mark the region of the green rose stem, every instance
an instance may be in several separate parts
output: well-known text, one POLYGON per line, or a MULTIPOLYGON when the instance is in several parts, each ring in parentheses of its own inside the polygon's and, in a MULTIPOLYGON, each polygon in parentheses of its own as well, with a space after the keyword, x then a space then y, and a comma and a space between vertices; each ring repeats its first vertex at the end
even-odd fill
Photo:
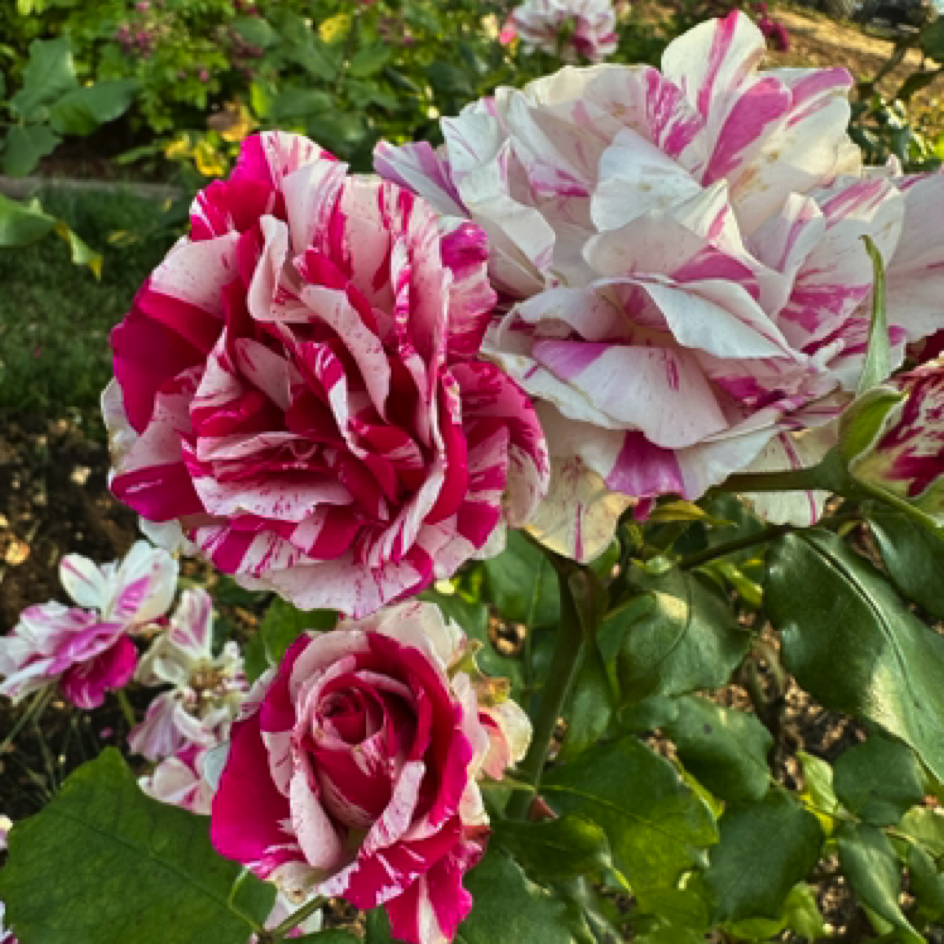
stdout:
POLYGON ((327 903, 328 899, 322 895, 313 899, 296 911, 274 929, 263 933, 260 937, 261 944, 269 941, 276 942, 282 940, 288 932, 294 929, 327 903))
MULTIPOLYGON (((545 683, 540 691, 536 713, 533 717, 533 734, 529 749, 517 769, 517 779, 533 786, 536 793, 557 722, 580 665, 584 644, 584 633, 581 616, 571 582, 587 579, 579 566, 544 550, 557 572, 561 604, 561 616, 555 647, 545 683)), ((509 818, 525 819, 535 795, 528 791, 517 791, 509 800, 506 811, 509 818)))
POLYGON ((116 689, 115 695, 120 707, 126 722, 130 728, 134 728, 137 724, 137 722, 134 710, 128 699, 126 692, 122 689, 116 689))
POLYGON ((57 690, 55 685, 49 685, 38 691, 26 710, 20 717, 10 733, 6 736, 0 746, 0 758, 13 743, 20 732, 33 718, 37 723, 57 690))

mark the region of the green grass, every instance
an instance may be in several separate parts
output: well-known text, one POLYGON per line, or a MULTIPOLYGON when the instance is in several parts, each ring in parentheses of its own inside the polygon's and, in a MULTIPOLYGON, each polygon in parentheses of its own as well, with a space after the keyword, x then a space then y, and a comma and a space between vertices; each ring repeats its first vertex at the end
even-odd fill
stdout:
POLYGON ((120 250, 109 245, 108 235, 118 230, 139 234, 153 230, 162 210, 158 203, 126 193, 81 193, 56 190, 41 197, 45 211, 64 220, 92 247, 105 255, 100 282, 88 268, 72 265, 67 244, 53 233, 26 249, 0 249, 0 415, 39 414, 51 418, 86 417, 94 427, 100 393, 112 374, 108 335, 112 327, 124 316, 138 287, 163 256, 172 241, 167 236, 148 238, 120 250))

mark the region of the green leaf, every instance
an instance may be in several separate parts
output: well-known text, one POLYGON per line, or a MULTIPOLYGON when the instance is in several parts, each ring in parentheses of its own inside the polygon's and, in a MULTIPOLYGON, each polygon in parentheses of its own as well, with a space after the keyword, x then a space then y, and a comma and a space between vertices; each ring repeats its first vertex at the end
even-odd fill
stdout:
POLYGON ((467 918, 460 926, 454 944, 495 944, 500 941, 512 941, 516 944, 593 944, 593 938, 582 920, 566 902, 528 880, 520 866, 498 849, 489 851, 481 863, 467 874, 464 884, 476 902, 467 918))
POLYGON ((860 395, 883 381, 891 372, 892 366, 890 340, 886 315, 885 282, 885 266, 880 252, 871 238, 867 236, 862 236, 873 266, 873 275, 874 281, 872 299, 871 320, 867 353, 856 391, 860 395))
POLYGON ((251 45, 264 49, 268 49, 277 45, 281 42, 281 38, 271 24, 261 17, 237 17, 230 24, 243 40, 251 45))
POLYGON ((805 787, 800 797, 817 809, 811 810, 817 817, 827 835, 831 834, 834 824, 834 815, 842 808, 833 790, 833 769, 827 761, 799 750, 797 756, 803 772, 805 787))
POLYGON ((270 667, 266 653, 265 643, 261 635, 257 633, 248 640, 244 647, 244 668, 247 680, 251 685, 270 667))
POLYGON ((550 883, 601 872, 611 867, 609 846, 606 834, 600 826, 581 816, 566 815, 556 820, 530 821, 500 820, 493 825, 493 841, 510 852, 533 880, 542 883, 550 883))
POLYGON ((905 516, 889 512, 876 512, 869 515, 869 522, 876 539, 883 560, 893 582, 902 595, 918 604, 931 615, 944 620, 944 593, 939 582, 944 570, 944 539, 905 516))
POLYGON ((17 115, 27 120, 41 120, 43 106, 50 104, 79 86, 76 79, 69 40, 64 37, 54 40, 34 40, 29 46, 29 60, 23 75, 24 87, 11 98, 10 105, 17 115))
POLYGON ((665 733, 675 744, 682 763, 697 779, 715 795, 729 801, 758 800, 767 792, 770 779, 766 758, 773 744, 772 736, 755 716, 735 709, 722 707, 701 697, 682 697, 677 700, 679 712, 676 718, 664 726, 665 733))
POLYGON ((90 247, 66 224, 61 220, 56 223, 55 232, 69 245, 71 260, 74 265, 87 266, 97 278, 101 278, 103 259, 102 255, 90 247))
POLYGON ((661 889, 674 889, 681 873, 705 865, 705 847, 716 841, 717 833, 710 811, 701 800, 682 780, 673 765, 630 735, 616 741, 602 744, 584 752, 573 762, 550 770, 542 781, 541 793, 557 811, 584 815, 602 827, 607 834, 616 867, 627 879, 643 910, 661 889))
POLYGON ((390 47, 379 42, 373 45, 362 48, 350 59, 348 66, 348 74, 355 78, 364 78, 374 75, 383 68, 392 57, 392 51, 390 47))
POLYGON ((276 121, 294 118, 304 118, 319 114, 326 111, 332 107, 333 101, 332 97, 326 92, 308 88, 286 87, 273 99, 269 107, 272 119, 276 121))
POLYGON ((832 534, 816 530, 782 537, 772 550, 766 597, 770 618, 783 634, 784 663, 802 687, 825 706, 870 721, 909 744, 938 778, 944 780, 944 728, 939 721, 944 714, 944 638, 930 630, 908 610, 877 570, 832 534))
POLYGON ((47 126, 42 124, 22 126, 18 125, 11 128, 6 138, 5 148, 3 152, 3 164, 5 173, 11 176, 18 177, 26 176, 34 170, 41 158, 53 152, 62 139, 47 126))
POLYGON ((710 851, 710 865, 704 876, 706 884, 713 894, 715 905, 713 918, 719 921, 733 921, 754 917, 780 918, 789 890, 808 874, 818 861, 824 837, 817 818, 805 810, 784 790, 771 790, 760 802, 730 805, 720 820, 720 842, 710 851))
POLYGON ((918 845, 911 845, 908 850, 909 887, 923 909, 938 917, 944 914, 944 876, 939 871, 934 861, 927 851, 918 845))
POLYGON ((597 629, 608 608, 609 601, 606 589, 597 574, 588 568, 571 574, 567 579, 585 643, 574 690, 566 716, 568 723, 566 736, 560 754, 560 760, 567 762, 592 744, 597 743, 607 730, 617 703, 613 685, 598 643, 597 629))
POLYGON ((926 807, 916 807, 909 811, 897 826, 896 831, 911 837, 930 850, 936 859, 944 859, 944 815, 926 807))
POLYGON ((901 887, 899 862, 890 841, 881 829, 867 824, 844 823, 837 832, 837 841, 841 868, 858 899, 880 917, 898 929, 903 940, 915 944, 924 944, 924 938, 917 933, 900 909, 898 902, 901 887))
POLYGON ((913 752, 905 743, 876 735, 844 752, 834 764, 834 785, 838 798, 848 810, 872 825, 881 826, 896 825, 910 807, 921 802, 924 796, 921 769, 913 752))
POLYGON ((938 19, 920 32, 919 37, 919 45, 924 55, 938 62, 944 62, 944 20, 938 19))
POLYGON ((306 32, 304 40, 292 44, 286 51, 288 58, 300 66, 312 76, 325 81, 329 81, 336 78, 338 70, 338 63, 336 58, 321 41, 310 32, 306 32))
MULTIPOLYGON (((251 927, 228 907, 228 897, 241 867, 218 856, 209 844, 208 819, 161 803, 144 795, 117 750, 108 747, 97 759, 74 772, 57 795, 39 814, 18 823, 11 832, 9 861, 0 873, 0 898, 7 904, 7 917, 22 941, 36 944, 146 944, 191 944, 196 941, 212 941, 216 944, 245 944, 251 927)), ((239 907, 261 926, 273 905, 275 888, 246 875, 240 888, 239 907)))
POLYGON ((639 702, 624 707, 619 714, 619 723, 621 731, 635 733, 647 733, 659 728, 663 728, 678 717, 679 710, 677 699, 664 696, 652 696, 639 702))
POLYGON ((787 898, 785 909, 786 925, 800 937, 812 941, 828 937, 829 932, 824 923, 823 917, 818 906, 815 890, 805 882, 801 882, 793 888, 787 898))
POLYGON ((68 93, 58 100, 50 107, 49 118, 51 125, 59 134, 68 135, 86 136, 92 133, 102 124, 115 120, 125 113, 134 100, 139 84, 136 79, 103 80, 91 86, 78 89, 68 93))
POLYGON ((601 629, 601 634, 617 632, 623 636, 617 665, 622 699, 630 703, 654 694, 683 694, 698 689, 719 687, 727 683, 732 671, 740 662, 750 643, 750 634, 738 624, 724 599, 692 574, 675 568, 660 576, 648 574, 635 565, 629 578, 634 590, 643 596, 631 606, 609 618, 601 629))
POLYGON ((333 629, 337 621, 337 613, 328 610, 301 611, 285 600, 279 597, 275 597, 263 617, 258 633, 262 639, 268 664, 274 666, 280 663, 285 653, 298 636, 309 630, 323 631, 333 629))
POLYGON ((37 241, 49 233, 56 226, 56 219, 42 212, 37 201, 30 203, 19 203, 0 194, 0 247, 22 247, 37 241))
POLYGON ((556 573, 544 554, 519 531, 509 531, 505 552, 484 562, 487 595, 505 621, 522 623, 531 628, 557 624, 560 619, 560 601, 556 573))

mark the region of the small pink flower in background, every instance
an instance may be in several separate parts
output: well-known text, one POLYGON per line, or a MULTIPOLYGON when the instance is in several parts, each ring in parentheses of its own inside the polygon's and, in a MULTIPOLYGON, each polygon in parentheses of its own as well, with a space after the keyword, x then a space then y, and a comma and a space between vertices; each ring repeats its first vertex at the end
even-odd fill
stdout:
POLYGON ((758 21, 759 28, 774 50, 781 52, 788 52, 790 48, 790 43, 789 34, 785 26, 779 21, 773 20, 764 12, 758 21))
POLYGON ((155 799, 199 815, 209 815, 213 796, 213 788, 203 775, 203 764, 209 748, 190 744, 173 756, 167 757, 158 764, 150 775, 140 778, 139 784, 145 793, 155 799))
POLYGON ((442 232, 430 207, 393 184, 347 175, 345 167, 304 137, 268 132, 245 140, 234 175, 205 189, 193 204, 191 237, 179 243, 141 289, 131 312, 112 335, 116 378, 102 397, 115 465, 112 492, 152 522, 175 522, 215 565, 247 587, 277 591, 302 609, 329 608, 360 617, 451 574, 468 558, 500 551, 505 520, 514 527, 525 522, 546 488, 547 464, 541 431, 529 400, 501 370, 477 357, 495 297, 486 277, 485 236, 465 222, 442 232))
POLYGON ((413 944, 435 944, 452 939, 473 902, 462 886, 462 876, 483 854, 488 822, 476 778, 486 772, 500 776, 505 765, 521 758, 530 738, 530 724, 522 711, 507 700, 497 712, 487 699, 488 686, 460 669, 469 659, 464 635, 431 604, 413 602, 386 609, 368 620, 344 623, 332 632, 299 638, 279 666, 257 682, 242 719, 234 725, 230 751, 213 804, 211 834, 217 850, 293 894, 340 896, 362 910, 385 904, 394 938, 413 944))
POLYGON ((593 62, 598 62, 615 52, 619 40, 615 31, 616 14, 611 0, 527 0, 513 11, 505 29, 510 29, 527 47, 536 48, 553 55, 559 55, 566 61, 575 61, 578 57, 593 62))
POLYGON ((75 553, 63 557, 59 569, 62 585, 78 606, 68 607, 54 601, 25 609, 14 629, 0 640, 0 676, 5 676, 0 693, 16 700, 57 680, 65 697, 80 708, 91 709, 103 703, 105 691, 123 687, 132 678, 137 662, 137 649, 128 634, 165 614, 175 594, 178 566, 167 552, 137 541, 124 560, 99 566, 75 553))
MULTIPOLYGON (((694 500, 738 470, 767 471, 816 464, 837 441, 836 418, 852 399, 867 349, 872 268, 860 237, 871 235, 888 263, 888 309, 895 355, 901 361, 904 345, 940 329, 944 270, 944 176, 899 178, 862 169, 860 153, 848 137, 850 75, 843 69, 756 70, 766 48, 764 37, 746 15, 702 23, 668 46, 661 69, 612 65, 564 70, 519 90, 504 88, 443 122, 444 147, 379 145, 374 157, 377 172, 417 191, 447 218, 470 218, 489 234, 490 272, 508 314, 491 324, 482 349, 533 397, 552 453, 550 492, 528 525, 542 540, 563 554, 587 561, 606 549, 621 512, 631 503, 675 493, 694 500)), ((758 511, 773 520, 807 524, 819 518, 824 493, 773 493, 753 498, 758 511)))
POLYGON ((509 19, 502 28, 499 35, 499 42, 503 45, 509 45, 516 39, 518 35, 513 22, 509 19))
POLYGON ((944 357, 924 363, 913 370, 899 375, 868 391, 855 402, 843 418, 843 445, 850 473, 857 480, 905 500, 944 525, 944 357))
POLYGON ((209 747, 227 738, 229 727, 248 691, 238 645, 232 641, 225 644, 219 656, 214 657, 212 651, 212 600, 203 589, 185 590, 166 631, 154 639, 139 663, 136 675, 138 682, 146 686, 172 685, 172 689, 161 693, 149 705, 146 718, 129 733, 129 744, 132 750, 154 761, 169 758, 193 747, 209 747))

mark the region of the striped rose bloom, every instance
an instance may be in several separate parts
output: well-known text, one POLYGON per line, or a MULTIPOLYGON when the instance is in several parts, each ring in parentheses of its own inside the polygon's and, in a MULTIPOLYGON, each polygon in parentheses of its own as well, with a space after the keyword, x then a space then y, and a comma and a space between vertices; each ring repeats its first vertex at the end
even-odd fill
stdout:
POLYGON ((181 240, 141 289, 129 314, 113 333, 115 379, 102 397, 113 452, 113 493, 151 522, 176 522, 190 543, 245 587, 275 590, 302 609, 329 608, 359 617, 450 574, 466 559, 501 550, 505 522, 515 527, 527 519, 546 487, 547 463, 540 428, 528 399, 500 368, 477 357, 495 297, 486 277, 486 240, 479 227, 462 222, 441 232, 433 209, 401 187, 373 178, 347 176, 347 167, 303 137, 268 132, 246 140, 235 173, 199 194, 193 207, 191 237, 181 240))
POLYGON ((229 752, 212 806, 211 836, 216 849, 299 900, 311 894, 341 897, 361 909, 385 906, 394 939, 411 944, 448 944, 472 906, 472 897, 463 887, 464 873, 480 861, 490 831, 478 781, 484 774, 500 780, 506 768, 523 757, 532 734, 528 718, 513 701, 496 699, 497 684, 478 673, 466 636, 434 604, 412 601, 388 608, 366 620, 342 623, 334 632, 303 635, 290 647, 277 670, 271 670, 256 683, 234 728, 229 752))
MULTIPOLYGON (((471 219, 488 233, 491 275, 505 313, 488 331, 483 352, 512 375, 535 400, 550 448, 553 472, 550 492, 531 525, 548 544, 583 561, 606 548, 619 514, 629 503, 671 493, 694 499, 738 470, 769 471, 815 464, 836 441, 836 418, 852 398, 865 357, 873 273, 861 236, 871 236, 888 264, 888 308, 894 352, 944 325, 939 299, 944 288, 944 176, 904 178, 862 167, 860 154, 847 135, 851 78, 844 69, 756 69, 765 51, 764 37, 747 16, 737 13, 701 24, 667 47, 660 71, 645 65, 568 68, 519 90, 505 88, 443 123, 445 145, 438 153, 424 144, 378 147, 374 164, 381 175, 411 187, 448 218, 471 219)), ((756 495, 757 509, 773 520, 809 524, 821 513, 822 492, 756 495)))

